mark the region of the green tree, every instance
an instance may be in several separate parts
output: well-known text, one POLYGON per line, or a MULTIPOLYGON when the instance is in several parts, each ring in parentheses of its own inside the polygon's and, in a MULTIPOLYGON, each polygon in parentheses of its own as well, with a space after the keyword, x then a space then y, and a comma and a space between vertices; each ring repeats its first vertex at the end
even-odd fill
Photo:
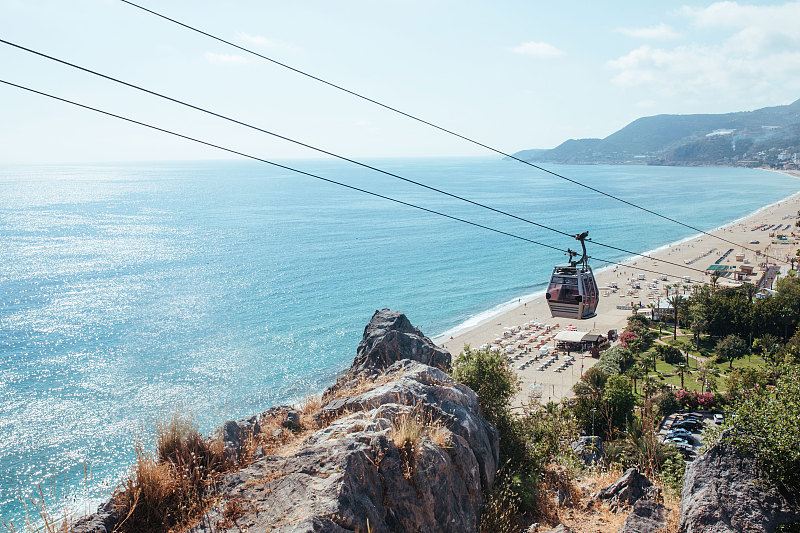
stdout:
POLYGON ((647 373, 646 368, 642 366, 641 362, 638 362, 626 371, 626 375, 633 381, 635 395, 637 392, 637 381, 644 378, 647 373))
POLYGON ((739 337, 735 335, 730 335, 716 344, 716 351, 717 355, 729 361, 729 368, 732 368, 733 361, 743 357, 749 353, 749 348, 747 343, 739 337))
POLYGON ((478 396, 481 409, 484 415, 488 420, 496 425, 501 418, 509 416, 511 402, 515 394, 519 391, 520 383, 516 375, 507 368, 505 357, 502 353, 487 350, 472 350, 468 345, 457 357, 453 363, 452 374, 453 378, 471 388, 478 396))
POLYGON ((608 377, 603 395, 603 399, 608 408, 611 425, 615 428, 623 428, 632 417, 635 403, 635 397, 631 389, 631 383, 627 376, 620 375, 608 377))
POLYGON ((658 344, 655 348, 656 353, 658 357, 665 361, 666 363, 674 365, 683 361, 684 359, 683 354, 680 349, 672 346, 658 344))
POLYGON ((594 424, 595 428, 604 428, 608 427, 604 407, 603 398, 606 383, 610 376, 595 366, 586 371, 581 378, 573 387, 576 397, 576 401, 573 410, 576 419, 581 429, 589 432, 594 424))
POLYGON ((719 370, 713 365, 713 360, 708 358, 697 371, 697 380, 701 385, 701 392, 713 392, 717 390, 717 380, 720 374, 719 370))
POLYGON ((781 347, 776 336, 768 333, 756 339, 754 344, 761 349, 765 361, 773 367, 777 366, 779 362, 778 354, 780 353, 781 347))
POLYGON ((685 299, 682 295, 678 294, 676 289, 676 294, 668 298, 668 302, 669 302, 673 309, 675 322, 673 339, 676 340, 677 339, 678 319, 679 308, 685 299))
POLYGON ((800 485, 800 403, 800 369, 796 366, 785 367, 777 383, 774 391, 759 389, 745 396, 733 406, 725 424, 731 428, 727 436, 743 453, 755 456, 769 480, 783 490, 797 496, 800 485))
POLYGON ((755 295, 759 290, 757 286, 751 283, 743 283, 739 289, 745 294, 748 299, 748 302, 752 305, 755 295))

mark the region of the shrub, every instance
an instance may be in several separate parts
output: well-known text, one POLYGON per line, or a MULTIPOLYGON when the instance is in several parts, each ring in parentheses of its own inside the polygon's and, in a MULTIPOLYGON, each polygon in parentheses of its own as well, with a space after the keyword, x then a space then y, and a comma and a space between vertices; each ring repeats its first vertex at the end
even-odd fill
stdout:
POLYGON ((508 490, 514 490, 523 510, 531 509, 535 505, 537 481, 541 465, 526 435, 525 428, 519 417, 511 411, 510 405, 514 395, 519 389, 519 382, 515 375, 506 368, 505 357, 501 354, 484 350, 471 350, 468 346, 454 361, 452 371, 453 377, 476 392, 483 413, 487 420, 497 427, 500 439, 500 464, 505 464, 507 469, 506 473, 513 482, 508 490))
POLYGON ((644 330, 649 329, 651 321, 644 315, 639 313, 634 313, 627 318, 628 327, 625 329, 631 329, 644 330))
POLYGON ((680 405, 683 407, 691 409, 695 409, 699 406, 698 399, 698 393, 694 391, 688 391, 684 389, 681 389, 676 392, 676 398, 680 405))
POLYGON ((707 392, 698 394, 697 398, 698 406, 704 409, 709 409, 713 407, 715 402, 715 397, 714 393, 707 392))
POLYGON ((624 331, 620 336, 620 344, 626 348, 630 342, 635 341, 638 337, 637 333, 633 331, 624 331))
POLYGON ((452 374, 453 378, 471 388, 478 396, 481 409, 486 419, 497 426, 500 419, 510 414, 510 404, 513 397, 519 389, 519 380, 506 366, 505 356, 498 352, 492 352, 488 350, 474 350, 466 346, 453 363, 452 374))
POLYGON ((731 428, 728 437, 743 453, 755 456, 767 477, 772 483, 796 496, 800 493, 800 448, 797 444, 800 440, 800 367, 789 367, 783 369, 774 389, 754 389, 737 402, 730 410, 726 425, 731 428))
POLYGON ((603 396, 603 399, 607 407, 611 421, 611 425, 616 428, 622 428, 632 418, 635 401, 635 397, 632 390, 632 386, 631 382, 627 376, 617 375, 608 378, 603 396))
POLYGON ((658 344, 655 349, 659 357, 660 357, 667 363, 672 365, 684 362, 684 357, 682 352, 677 348, 673 346, 658 344))
POLYGON ((665 417, 677 411, 681 408, 681 404, 678 400, 675 393, 671 390, 667 390, 655 397, 653 400, 658 409, 659 414, 661 417, 665 417))
POLYGON ((155 532, 168 531, 200 514, 206 503, 206 487, 230 466, 224 454, 221 442, 205 438, 198 433, 197 426, 191 419, 183 418, 176 414, 168 421, 157 426, 157 448, 154 455, 147 454, 137 445, 137 462, 115 499, 115 504, 122 520, 116 531, 128 532, 149 531, 155 532))
POLYGON ((617 345, 603 352, 598 362, 594 367, 608 375, 615 375, 623 373, 633 364, 634 360, 633 355, 629 349, 621 345, 617 345))

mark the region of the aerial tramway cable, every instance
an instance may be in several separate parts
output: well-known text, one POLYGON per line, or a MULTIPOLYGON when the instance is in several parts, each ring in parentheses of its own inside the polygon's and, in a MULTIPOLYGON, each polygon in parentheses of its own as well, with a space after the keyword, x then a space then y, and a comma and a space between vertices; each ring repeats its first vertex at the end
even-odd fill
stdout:
MULTIPOLYGON (((673 218, 583 183, 505 152, 501 150, 426 120, 414 115, 371 98, 279 61, 180 21, 135 3, 128 0, 119 0, 122 2, 187 29, 267 61, 376 105, 463 140, 551 175, 653 215, 700 233, 752 252, 757 252, 743 245, 713 234, 673 218)), ((763 254, 765 258, 785 263, 789 262, 763 254)))
MULTIPOLYGON (((0 83, 55 100, 157 131, 223 151, 267 164, 352 190, 376 197, 419 210, 500 234, 568 254, 570 250, 565 250, 499 229, 417 205, 318 175, 275 162, 259 157, 170 130, 61 97, 8 81, 0 78, 0 83)), ((600 258, 592 257, 594 260, 635 270, 668 276, 668 274, 650 269, 600 258)))
MULTIPOLYGON (((326 150, 224 115, 125 81, 27 47, 0 38, 0 42, 7 45, 105 79, 207 114, 304 147, 386 175, 406 182, 512 218, 568 237, 575 237, 572 234, 490 206, 399 175, 379 168, 326 150)), ((595 241, 590 241, 595 245, 637 256, 662 262, 688 270, 705 274, 702 270, 691 267, 660 258, 595 241)))

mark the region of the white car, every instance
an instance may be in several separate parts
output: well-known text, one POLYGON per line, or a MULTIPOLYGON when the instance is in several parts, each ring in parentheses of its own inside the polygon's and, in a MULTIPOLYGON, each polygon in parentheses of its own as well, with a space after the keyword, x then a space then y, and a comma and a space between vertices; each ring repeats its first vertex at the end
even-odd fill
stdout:
POLYGON ((724 421, 724 417, 722 414, 718 413, 716 414, 714 414, 713 419, 715 424, 722 424, 724 421))

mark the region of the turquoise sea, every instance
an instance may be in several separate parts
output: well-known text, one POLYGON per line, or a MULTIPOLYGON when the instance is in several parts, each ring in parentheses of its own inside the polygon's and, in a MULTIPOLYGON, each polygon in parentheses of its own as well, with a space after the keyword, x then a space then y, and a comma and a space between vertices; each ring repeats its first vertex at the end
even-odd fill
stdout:
MULTIPOLYGON (((34 496, 40 483, 47 497, 54 492, 72 511, 87 512, 108 495, 134 459, 134 442, 150 443, 155 421, 178 410, 193 412, 203 430, 210 431, 228 419, 249 416, 279 402, 290 402, 325 388, 351 361, 366 323, 377 308, 388 307, 402 311, 430 337, 448 331, 486 311, 544 288, 553 263, 564 260, 558 252, 253 162, 209 162, 0 167, 0 519, 20 525, 25 511, 21 501, 34 496)), ((520 164, 492 158, 378 160, 371 164, 574 234, 588 229, 594 240, 637 251, 647 251, 692 235, 690 231, 520 164)), ((796 192, 800 181, 777 173, 746 169, 625 166, 552 166, 555 171, 703 229, 715 228, 796 192)), ((312 172, 562 248, 576 244, 560 236, 340 162, 308 160, 287 163, 312 172)), ((619 261, 624 255, 590 247, 591 255, 619 261)))

